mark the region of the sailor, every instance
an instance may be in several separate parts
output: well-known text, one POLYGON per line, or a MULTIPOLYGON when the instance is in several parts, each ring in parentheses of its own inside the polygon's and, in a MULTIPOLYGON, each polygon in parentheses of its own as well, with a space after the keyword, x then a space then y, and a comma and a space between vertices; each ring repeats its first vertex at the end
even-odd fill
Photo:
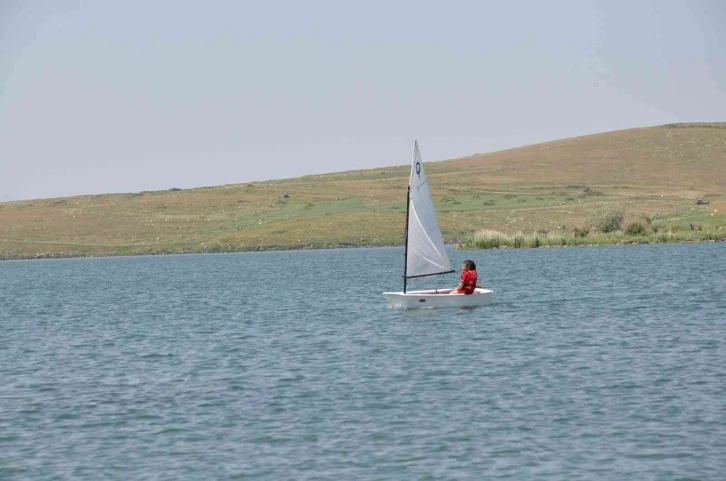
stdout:
POLYGON ((462 264, 462 270, 461 279, 456 288, 451 291, 451 294, 470 294, 474 293, 477 283, 477 272, 475 263, 471 260, 465 260, 462 264))

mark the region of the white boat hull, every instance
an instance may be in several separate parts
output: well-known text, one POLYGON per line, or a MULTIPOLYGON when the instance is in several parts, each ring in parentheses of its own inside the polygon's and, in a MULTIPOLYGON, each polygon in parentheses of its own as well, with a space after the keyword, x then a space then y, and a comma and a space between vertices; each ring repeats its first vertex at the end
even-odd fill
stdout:
POLYGON ((399 292, 386 292, 382 294, 387 298, 390 308, 397 309, 429 308, 452 307, 467 307, 485 305, 491 302, 493 291, 488 289, 477 288, 473 294, 450 294, 451 289, 426 290, 399 292))

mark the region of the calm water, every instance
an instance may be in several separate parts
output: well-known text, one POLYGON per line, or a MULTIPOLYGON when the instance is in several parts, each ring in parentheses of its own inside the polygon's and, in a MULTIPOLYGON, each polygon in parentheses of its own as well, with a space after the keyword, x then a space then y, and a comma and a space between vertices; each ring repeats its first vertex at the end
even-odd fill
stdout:
MULTIPOLYGON (((0 480, 401 480, 726 479, 726 243, 585 248, 451 252, 454 266, 470 256, 479 264, 480 278, 496 292, 493 305, 472 309, 389 311, 380 292, 400 289, 402 248, 0 262, 0 480)), ((454 275, 414 283, 413 288, 454 286, 458 278, 454 275)))

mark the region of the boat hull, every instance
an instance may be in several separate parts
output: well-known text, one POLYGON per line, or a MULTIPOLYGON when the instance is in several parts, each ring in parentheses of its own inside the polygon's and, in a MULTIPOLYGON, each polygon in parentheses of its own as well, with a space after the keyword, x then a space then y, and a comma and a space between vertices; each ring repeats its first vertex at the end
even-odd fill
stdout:
POLYGON ((469 307, 489 304, 491 302, 493 291, 488 289, 477 288, 474 293, 469 295, 461 294, 449 294, 450 289, 429 290, 409 291, 405 293, 401 292, 386 292, 382 294, 388 299, 389 308, 398 309, 430 308, 453 307, 469 307))

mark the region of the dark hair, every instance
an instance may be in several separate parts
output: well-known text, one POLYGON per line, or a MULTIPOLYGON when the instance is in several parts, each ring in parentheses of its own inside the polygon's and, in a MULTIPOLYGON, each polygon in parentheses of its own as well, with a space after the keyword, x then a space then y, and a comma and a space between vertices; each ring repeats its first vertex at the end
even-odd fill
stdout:
POLYGON ((465 264, 469 270, 476 270, 476 266, 473 260, 466 260, 462 263, 465 264))

